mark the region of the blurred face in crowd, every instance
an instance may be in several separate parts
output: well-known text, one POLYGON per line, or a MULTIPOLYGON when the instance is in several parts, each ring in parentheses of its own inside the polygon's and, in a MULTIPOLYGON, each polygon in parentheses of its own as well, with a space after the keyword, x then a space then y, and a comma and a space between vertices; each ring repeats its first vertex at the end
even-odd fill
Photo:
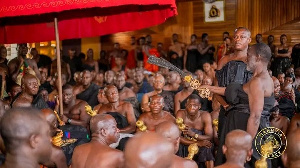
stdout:
POLYGON ((204 72, 208 73, 211 69, 211 65, 209 63, 205 63, 204 62, 203 67, 204 72))
POLYGON ((256 42, 258 43, 262 43, 263 41, 262 35, 261 34, 257 34, 256 37, 256 42))
POLYGON ((18 93, 22 92, 22 90, 21 86, 17 85, 16 85, 12 87, 11 92, 11 97, 15 97, 18 93))
POLYGON ((172 37, 173 42, 177 42, 178 40, 178 35, 177 34, 173 34, 172 37))
POLYGON ((0 47, 1 48, 0 53, 1 58, 4 59, 7 57, 7 51, 6 47, 0 47))
POLYGON ((19 44, 18 49, 18 53, 22 58, 26 58, 26 54, 28 53, 28 49, 27 44, 19 44))
POLYGON ((281 36, 280 40, 281 44, 286 44, 287 40, 287 36, 281 36))
POLYGON ((212 79, 209 77, 205 77, 202 82, 203 85, 212 85, 212 79))
POLYGON ((136 71, 134 76, 134 80, 135 80, 137 84, 141 84, 143 82, 144 78, 144 73, 143 75, 142 71, 136 71))
POLYGON ((113 71, 108 71, 106 72, 105 73, 105 82, 108 84, 112 84, 113 82, 114 77, 115 75, 113 71))
POLYGON ((91 72, 89 71, 84 71, 82 75, 82 85, 86 87, 88 87, 91 83, 92 79, 91 72))
POLYGON ((277 95, 279 94, 280 90, 280 84, 278 79, 277 78, 273 78, 274 88, 274 94, 277 95))
POLYGON ((154 77, 154 81, 153 86, 155 90, 162 90, 165 84, 165 81, 163 76, 159 74, 156 74, 154 77))
POLYGON ((44 91, 43 89, 40 93, 45 102, 47 102, 49 98, 48 91, 44 89, 44 91))
POLYGON ((285 74, 281 73, 283 74, 279 74, 278 77, 277 77, 281 85, 284 83, 285 78, 285 74))
POLYGON ((198 80, 201 82, 203 79, 204 75, 202 70, 196 70, 195 75, 196 75, 198 80))
POLYGON ((114 82, 116 87, 120 90, 124 88, 125 84, 126 84, 125 77, 124 75, 117 75, 115 78, 114 82))
POLYGON ((272 36, 268 36, 268 44, 272 44, 274 41, 274 37, 272 36))
POLYGON ((25 80, 23 88, 25 92, 33 96, 34 94, 35 96, 38 92, 39 84, 38 86, 38 81, 36 77, 31 77, 29 78, 28 78, 25 80))
POLYGON ((93 50, 91 49, 90 48, 87 52, 87 58, 93 58, 93 50))

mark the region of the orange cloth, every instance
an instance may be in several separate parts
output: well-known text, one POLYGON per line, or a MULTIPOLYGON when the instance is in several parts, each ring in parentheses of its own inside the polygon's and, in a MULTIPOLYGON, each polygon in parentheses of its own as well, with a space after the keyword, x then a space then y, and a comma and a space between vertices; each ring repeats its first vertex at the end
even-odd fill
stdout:
MULTIPOLYGON (((159 67, 155 65, 151 64, 150 64, 146 61, 148 61, 148 56, 144 53, 143 52, 144 56, 144 69, 148 71, 155 72, 157 72, 159 69, 159 67)), ((160 57, 160 55, 158 51, 156 50, 158 49, 152 48, 149 50, 149 54, 152 55, 157 56, 155 57, 160 57)))

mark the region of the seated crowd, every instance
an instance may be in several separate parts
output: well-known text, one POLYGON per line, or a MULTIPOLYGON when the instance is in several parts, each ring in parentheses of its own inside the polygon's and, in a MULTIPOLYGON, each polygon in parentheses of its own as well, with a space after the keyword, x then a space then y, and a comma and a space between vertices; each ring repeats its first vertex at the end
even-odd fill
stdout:
MULTIPOLYGON (((6 58, 6 48, 2 46, 0 61, 1 88, 0 115, 0 161, 1 167, 8 168, 26 167, 91 168, 194 168, 201 167, 212 168, 216 166, 221 168, 248 167, 244 163, 258 160, 255 153, 252 142, 254 137, 248 129, 236 128, 222 135, 224 125, 228 122, 236 103, 232 105, 227 89, 215 86, 228 87, 222 84, 223 78, 219 72, 233 73, 229 66, 233 66, 230 62, 240 54, 244 54, 243 62, 249 64, 250 70, 255 70, 248 79, 242 82, 242 88, 250 96, 246 103, 250 109, 250 121, 252 110, 250 91, 245 89, 252 76, 259 77, 255 76, 258 68, 251 64, 251 55, 254 51, 259 57, 258 62, 262 60, 270 64, 266 68, 268 76, 263 79, 272 79, 271 95, 275 97, 275 101, 268 111, 268 122, 270 126, 280 129, 287 137, 288 142, 286 151, 282 156, 282 160, 278 158, 271 164, 280 167, 295 167, 300 164, 300 134, 299 130, 300 120, 299 110, 300 104, 300 67, 297 63, 299 50, 299 44, 294 47, 288 46, 286 34, 280 37, 281 46, 274 46, 274 36, 268 36, 268 45, 263 44, 261 35, 256 35, 257 43, 248 49, 250 41, 246 41, 241 44, 236 42, 243 39, 238 34, 247 32, 244 27, 236 31, 232 38, 227 31, 223 35, 224 42, 216 48, 208 42, 208 34, 202 33, 200 44, 197 40, 197 35, 193 34, 189 45, 180 42, 177 34, 172 34, 172 43, 167 53, 159 42, 154 48, 150 34, 137 40, 133 36, 130 51, 121 48, 119 43, 115 43, 112 52, 101 51, 100 60, 94 60, 93 49, 89 49, 86 54, 76 55, 75 50, 70 49, 67 56, 62 56, 61 74, 63 111, 60 111, 59 86, 56 60, 50 61, 43 55, 39 55, 36 49, 31 49, 32 58, 27 58, 28 49, 26 44, 18 44, 18 56, 8 62, 6 58), (158 67, 147 62, 148 57, 153 55, 167 60, 180 69, 180 71, 172 71, 167 68, 158 67), (211 91, 208 97, 204 97, 184 78, 183 73, 189 75, 211 91), (273 58, 262 58, 259 53, 267 45, 273 58), (216 160, 219 154, 226 158, 219 165, 216 160), (197 153, 191 150, 194 144, 197 148, 197 153)), ((266 104, 268 96, 262 104, 266 104)))

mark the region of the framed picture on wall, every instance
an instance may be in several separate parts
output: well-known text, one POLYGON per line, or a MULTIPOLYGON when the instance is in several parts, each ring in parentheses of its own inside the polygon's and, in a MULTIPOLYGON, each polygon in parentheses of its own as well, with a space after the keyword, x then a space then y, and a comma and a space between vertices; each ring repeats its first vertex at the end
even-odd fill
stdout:
POLYGON ((224 0, 220 0, 210 3, 205 3, 204 1, 204 21, 207 22, 220 22, 225 21, 225 4, 224 0))

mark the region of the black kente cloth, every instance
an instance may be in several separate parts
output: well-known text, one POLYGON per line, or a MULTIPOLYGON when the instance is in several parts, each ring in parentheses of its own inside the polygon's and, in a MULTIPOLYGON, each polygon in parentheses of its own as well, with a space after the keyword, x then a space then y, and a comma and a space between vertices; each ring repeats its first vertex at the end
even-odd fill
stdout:
POLYGON ((86 101, 89 105, 93 107, 99 104, 97 97, 98 93, 98 92, 100 88, 99 86, 93 83, 92 83, 86 90, 78 94, 76 97, 78 99, 86 101))
POLYGON ((76 142, 63 147, 62 148, 67 160, 67 164, 70 165, 71 163, 72 155, 75 147, 85 143, 88 143, 90 140, 89 134, 86 128, 81 126, 75 125, 65 125, 58 128, 64 132, 62 140, 69 139, 77 139, 77 141, 76 142))
MULTIPOLYGON (((115 118, 115 121, 116 119, 118 129, 122 129, 128 126, 129 125, 126 117, 121 114, 117 112, 107 112, 107 114, 108 114, 115 118)), ((128 137, 121 139, 119 143, 119 146, 115 149, 118 149, 122 151, 124 151, 125 147, 126 144, 129 139, 129 137, 128 137)))
MULTIPOLYGON (((45 109, 49 108, 48 104, 44 100, 40 94, 39 94, 35 96, 34 96, 32 104, 31 102, 32 106, 33 107, 34 107, 41 110, 41 109, 45 109)), ((22 93, 18 93, 13 99, 10 105, 12 107, 13 104, 21 94, 22 93)))
MULTIPOLYGON (((222 69, 216 71, 216 77, 218 81, 218 86, 222 87, 226 87, 228 85, 233 82, 238 82, 236 83, 244 84, 248 82, 252 77, 253 74, 249 71, 247 71, 247 66, 243 61, 233 60, 228 62, 222 67, 222 69)), ((219 132, 221 132, 223 128, 224 122, 226 118, 225 115, 225 111, 223 107, 224 106, 221 106, 218 121, 218 128, 219 132)), ((218 134, 219 136, 220 139, 220 134, 218 134)))
POLYGON ((163 110, 169 112, 173 115, 174 115, 174 99, 173 99, 175 95, 173 92, 165 91, 164 90, 158 95, 161 95, 163 97, 164 101, 164 105, 163 110))
MULTIPOLYGON (((203 147, 199 147, 199 149, 198 153, 194 156, 193 160, 199 165, 202 165, 199 163, 202 163, 208 161, 214 161, 213 150, 213 145, 211 148, 203 147)), ((188 151, 188 145, 186 145, 180 144, 179 149, 176 155, 177 155, 184 158, 185 157, 187 157, 189 152, 188 151)), ((204 135, 203 131, 197 130, 192 128, 192 131, 200 135, 204 135)))
POLYGON ((138 119, 142 112, 141 112, 140 108, 140 104, 137 99, 136 97, 132 97, 122 100, 128 102, 132 104, 134 110, 135 118, 138 119))
MULTIPOLYGON (((248 119, 250 115, 249 106, 249 101, 248 96, 243 89, 243 85, 236 83, 230 83, 226 88, 225 93, 226 99, 230 105, 228 110, 228 114, 224 124, 224 127, 221 133, 220 138, 219 147, 220 147, 224 146, 226 134, 235 129, 240 129, 246 131, 247 127, 248 119)), ((274 105, 275 99, 273 95, 272 96, 264 98, 264 105, 263 110, 261 115, 260 124, 258 129, 258 133, 262 129, 267 127, 270 125, 269 120, 270 115, 269 111, 274 105)), ((258 154, 256 150, 253 150, 253 154, 250 162, 245 163, 245 167, 249 168, 254 166, 256 160, 260 159, 261 156, 258 154)), ((218 152, 216 156, 216 160, 215 164, 216 166, 225 163, 226 159, 220 148, 218 148, 218 152)), ((254 142, 253 144, 253 149, 255 149, 254 142)), ((269 167, 272 164, 268 163, 269 167)))
MULTIPOLYGON (((287 57, 275 57, 274 61, 272 63, 271 68, 273 76, 276 76, 277 77, 280 72, 285 73, 287 69, 291 66, 291 59, 287 57)), ((280 54, 284 54, 288 53, 288 49, 281 49, 283 50, 278 50, 279 55, 280 54)))

